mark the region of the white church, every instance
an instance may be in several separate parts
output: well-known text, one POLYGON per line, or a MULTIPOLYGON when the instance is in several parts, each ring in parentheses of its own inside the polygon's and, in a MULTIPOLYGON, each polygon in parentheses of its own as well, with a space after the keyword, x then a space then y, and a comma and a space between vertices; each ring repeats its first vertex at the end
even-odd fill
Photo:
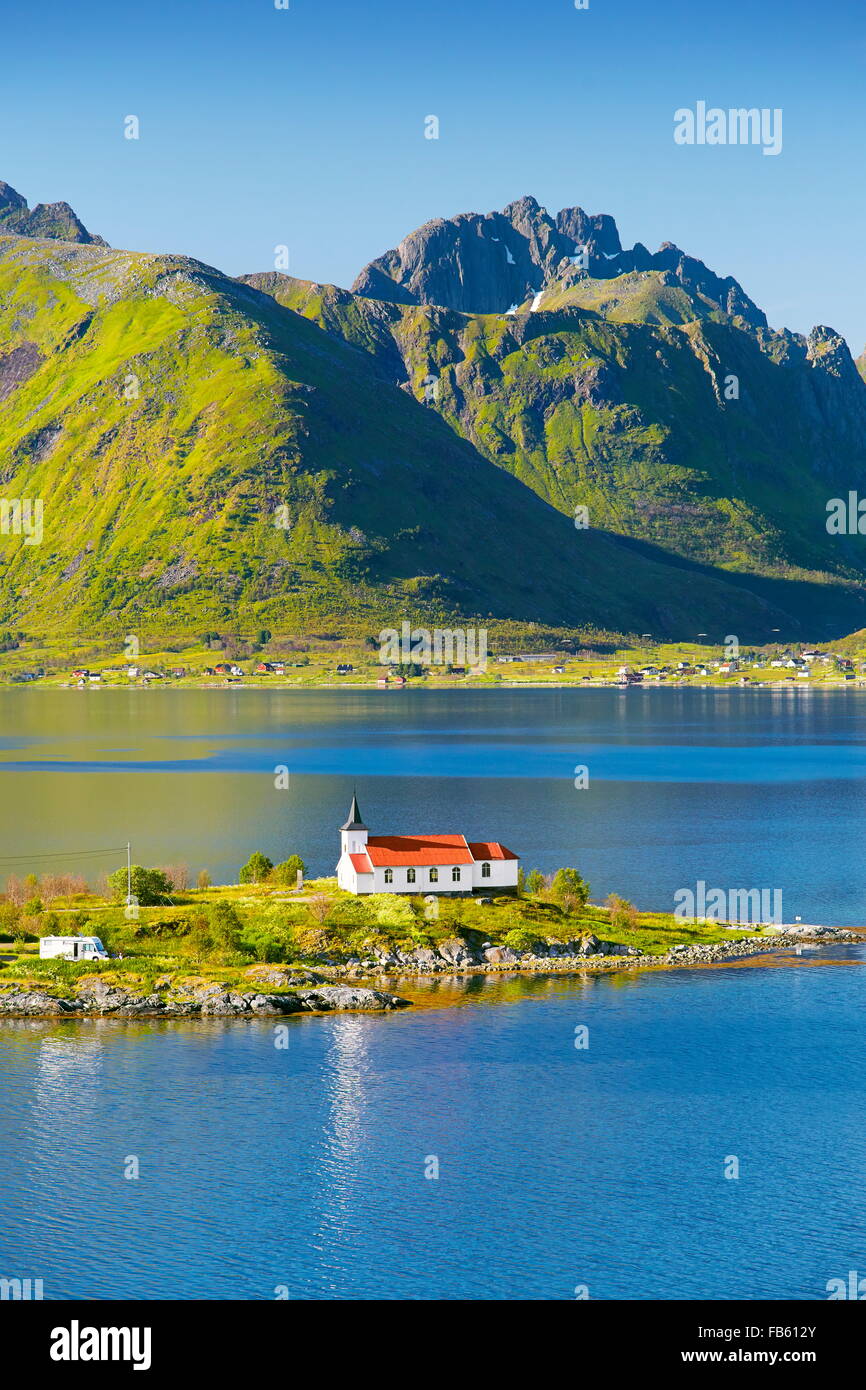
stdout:
POLYGON ((341 854, 337 869, 338 886, 349 893, 469 894, 476 890, 505 891, 517 888, 519 857, 498 842, 468 842, 464 835, 371 836, 361 818, 357 797, 353 797, 348 819, 341 829, 341 854))

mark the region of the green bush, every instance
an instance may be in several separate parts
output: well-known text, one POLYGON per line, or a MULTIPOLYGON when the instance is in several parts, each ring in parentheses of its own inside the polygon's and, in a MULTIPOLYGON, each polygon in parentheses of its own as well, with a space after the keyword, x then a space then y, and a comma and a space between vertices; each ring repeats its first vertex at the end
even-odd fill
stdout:
POLYGON ((286 935, 262 929, 258 931, 247 932, 244 938, 244 947, 250 951, 257 961, 269 964, 286 964, 293 958, 293 951, 291 943, 286 935))
POLYGON ((236 951, 240 948, 243 928, 242 921, 233 905, 226 901, 219 901, 210 907, 209 912, 210 931, 217 949, 236 951))
POLYGON ((410 902, 403 896, 392 894, 371 894, 365 896, 364 901, 371 923, 381 926, 392 927, 414 927, 415 919, 410 902))
POLYGON ((534 951, 539 939, 521 928, 514 928, 507 932, 502 939, 503 944, 517 951, 534 951))

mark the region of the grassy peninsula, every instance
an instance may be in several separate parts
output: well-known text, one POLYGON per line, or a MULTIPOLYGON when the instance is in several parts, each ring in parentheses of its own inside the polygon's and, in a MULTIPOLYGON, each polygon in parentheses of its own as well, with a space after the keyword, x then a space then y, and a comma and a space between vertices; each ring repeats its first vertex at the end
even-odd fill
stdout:
POLYGON ((604 907, 585 901, 570 881, 530 876, 531 887, 512 897, 439 899, 433 908, 425 899, 391 895, 356 897, 339 891, 333 879, 313 879, 297 890, 269 881, 173 890, 162 901, 136 907, 134 918, 112 894, 92 892, 81 882, 45 902, 51 883, 14 884, 0 904, 0 989, 35 990, 70 1000, 96 976, 115 986, 148 996, 162 988, 180 992, 215 985, 228 989, 251 989, 265 979, 278 990, 290 990, 299 979, 341 981, 442 970, 574 968, 575 955, 583 955, 582 966, 605 970, 667 955, 676 946, 711 946, 723 941, 757 937, 762 932, 718 923, 682 921, 664 913, 642 912, 615 896, 604 907), (39 959, 40 936, 73 934, 99 936, 113 958, 96 964, 39 959), (34 896, 21 903, 22 890, 34 896))

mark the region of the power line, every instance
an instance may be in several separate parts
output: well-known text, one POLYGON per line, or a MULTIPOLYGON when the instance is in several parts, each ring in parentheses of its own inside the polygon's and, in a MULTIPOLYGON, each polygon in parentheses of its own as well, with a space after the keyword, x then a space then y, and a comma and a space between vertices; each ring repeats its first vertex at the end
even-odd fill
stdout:
POLYGON ((51 854, 27 854, 12 856, 0 856, 0 863, 17 862, 25 862, 71 858, 97 857, 105 854, 125 852, 128 846, 124 846, 82 851, 59 852, 51 854))

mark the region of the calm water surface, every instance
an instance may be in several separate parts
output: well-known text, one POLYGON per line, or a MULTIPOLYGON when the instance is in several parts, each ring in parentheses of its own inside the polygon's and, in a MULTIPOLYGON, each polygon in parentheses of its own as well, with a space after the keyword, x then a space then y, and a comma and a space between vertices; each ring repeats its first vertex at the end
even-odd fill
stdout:
POLYGON ((827 1281, 866 1268, 864 951, 838 948, 788 963, 593 979, 440 986, 418 1009, 387 1018, 351 1016, 290 1020, 288 1049, 278 1050, 268 1023, 22 1023, 0 1027, 0 1271, 44 1279, 46 1297, 269 1299, 282 1284, 293 1298, 568 1298, 584 1283, 593 1298, 825 1298, 827 1281), (574 1029, 589 1026, 589 1050, 574 1049, 574 1029), (122 1176, 130 1154, 141 1162, 138 1182, 122 1176), (730 1155, 739 1158, 739 1180, 723 1177, 730 1155), (431 1155, 439 1159, 439 1180, 423 1176, 431 1155), (438 1006, 459 991, 460 1007, 438 1006))
MULTIPOLYGON (((472 839, 498 838, 545 872, 569 863, 580 867, 598 900, 615 890, 649 908, 671 910, 674 891, 702 880, 717 887, 782 888, 784 917, 834 924, 866 924, 866 692, 643 690, 426 692, 80 691, 0 692, 0 856, 9 867, 27 873, 29 855, 109 848, 131 841, 137 863, 187 863, 194 874, 207 867, 215 881, 236 881, 238 869, 256 847, 277 861, 298 850, 315 873, 332 873, 354 781, 366 821, 374 833, 464 832, 472 839), (574 790, 575 766, 589 767, 589 788, 574 790), (289 767, 289 789, 275 789, 274 768, 289 767)), ((117 867, 118 854, 91 859, 92 873, 117 867)), ((79 867, 72 858, 55 867, 79 867)))
MULTIPOLYGON (((289 1020, 289 1047, 277 1050, 268 1022, 14 1022, 0 1026, 0 1276, 43 1278, 47 1298, 271 1298, 281 1285, 295 1298, 570 1298, 585 1283, 593 1298, 825 1298, 827 1281, 866 1268, 864 1093, 866 950, 856 946, 781 958, 771 964, 567 980, 435 982, 401 1015, 289 1020), (589 1026, 590 1049, 574 1049, 574 1029, 589 1026), (140 1160, 139 1181, 123 1178, 128 1156, 140 1160), (724 1179, 728 1157, 739 1159, 740 1179, 724 1179), (423 1175, 435 1155, 439 1180, 423 1175)), ((354 779, 368 824, 376 831, 463 830, 472 838, 498 837, 542 869, 577 864, 599 898, 614 888, 646 906, 670 909, 675 889, 696 883, 782 889, 787 919, 866 923, 864 692, 557 691, 420 693, 0 692, 0 700, 0 852, 7 872, 45 866, 29 856, 105 849, 92 863, 111 870, 127 837, 140 863, 183 862, 228 881, 254 847, 278 858, 299 849, 315 872, 330 872, 354 779), (574 790, 575 765, 589 766, 590 788, 574 790), (290 767, 290 789, 274 789, 274 767, 290 767)))

